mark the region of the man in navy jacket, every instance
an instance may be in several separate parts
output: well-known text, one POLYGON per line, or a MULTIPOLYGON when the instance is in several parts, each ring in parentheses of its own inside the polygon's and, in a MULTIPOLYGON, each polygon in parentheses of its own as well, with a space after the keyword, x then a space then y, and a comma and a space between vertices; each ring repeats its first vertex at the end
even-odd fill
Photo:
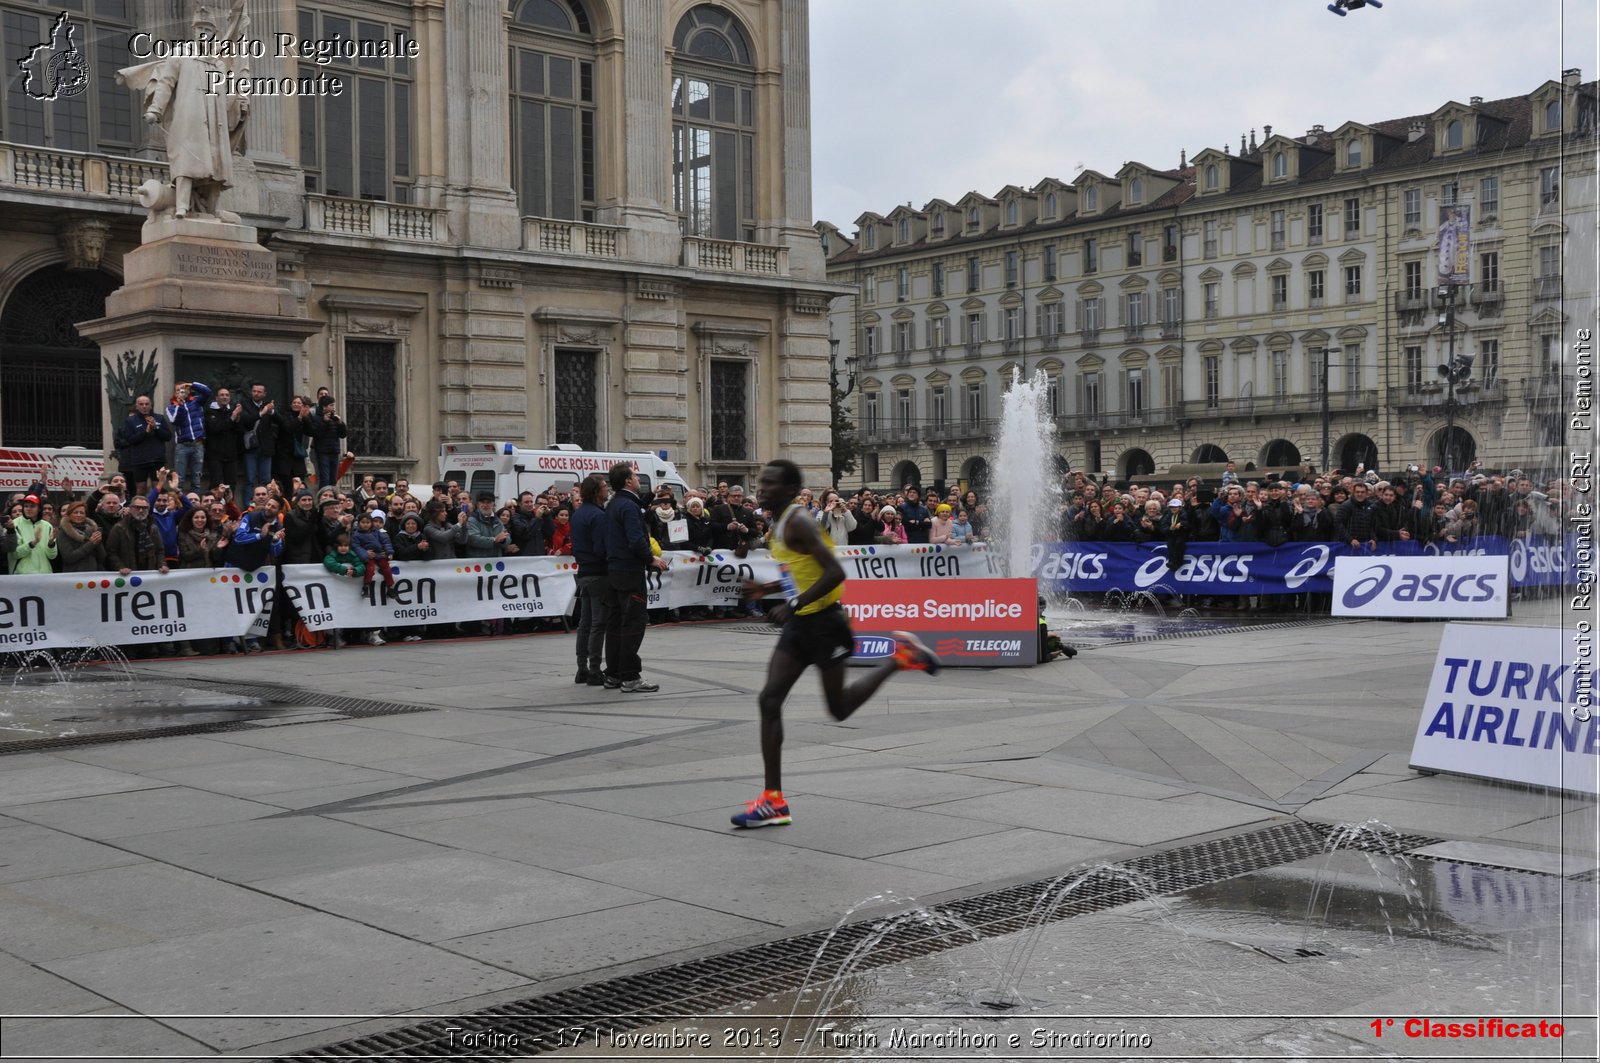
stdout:
POLYGON ((660 686, 641 680, 642 663, 639 653, 645 632, 648 596, 646 568, 665 569, 668 563, 653 556, 643 517, 643 508, 637 493, 639 486, 638 473, 629 462, 619 462, 611 467, 608 477, 613 497, 607 509, 607 538, 606 661, 609 672, 602 680, 607 688, 652 694, 660 686))
POLYGON ((609 495, 609 486, 605 477, 597 473, 587 477, 579 486, 580 505, 571 514, 569 532, 573 557, 578 566, 576 578, 579 607, 576 649, 578 661, 577 681, 596 687, 604 683, 604 674, 601 670, 601 655, 606 635, 608 523, 605 506, 609 495))

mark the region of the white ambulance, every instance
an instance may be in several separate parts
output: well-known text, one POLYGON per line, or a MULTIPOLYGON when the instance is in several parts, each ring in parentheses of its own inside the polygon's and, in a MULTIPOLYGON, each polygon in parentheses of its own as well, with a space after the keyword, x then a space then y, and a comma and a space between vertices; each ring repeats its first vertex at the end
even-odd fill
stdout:
POLYGON ((585 452, 575 444, 557 444, 549 449, 528 449, 509 442, 464 442, 441 444, 439 456, 439 479, 446 482, 454 480, 474 498, 480 490, 492 491, 497 503, 513 500, 525 490, 537 494, 552 490, 559 494, 570 491, 590 473, 606 475, 615 463, 630 462, 640 475, 640 495, 647 500, 664 483, 681 502, 687 487, 673 464, 657 454, 585 452))

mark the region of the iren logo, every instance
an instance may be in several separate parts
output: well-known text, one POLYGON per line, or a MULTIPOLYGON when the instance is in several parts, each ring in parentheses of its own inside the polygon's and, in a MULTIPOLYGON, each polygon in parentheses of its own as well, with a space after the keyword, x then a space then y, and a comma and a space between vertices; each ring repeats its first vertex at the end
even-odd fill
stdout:
POLYGON ((86 90, 89 80, 87 60, 75 42, 77 27, 70 21, 68 12, 61 12, 54 22, 49 39, 32 47, 26 56, 17 61, 23 76, 22 87, 27 96, 37 101, 54 101, 78 96, 86 90))

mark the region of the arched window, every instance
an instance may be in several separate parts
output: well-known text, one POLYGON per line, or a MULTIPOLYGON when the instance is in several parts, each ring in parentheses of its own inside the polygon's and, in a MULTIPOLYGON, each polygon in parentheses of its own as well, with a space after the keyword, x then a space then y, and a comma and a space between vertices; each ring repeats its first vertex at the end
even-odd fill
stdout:
POLYGON ((1445 148, 1450 149, 1456 149, 1462 147, 1463 139, 1463 123, 1458 119, 1454 119, 1447 123, 1445 133, 1445 148))
POLYGON ((975 229, 980 225, 981 217, 980 207, 974 206, 968 209, 967 220, 968 226, 975 229))
POLYGON ((1546 104, 1544 111, 1544 123, 1546 131, 1559 130, 1562 126, 1562 105, 1560 99, 1553 99, 1546 104))
POLYGON ((1205 167, 1204 174, 1204 188, 1208 191, 1214 191, 1218 189, 1219 185, 1219 174, 1218 167, 1214 164, 1209 164, 1205 167))
POLYGON ((510 111, 513 183, 523 215, 571 220, 594 220, 597 149, 593 33, 590 20, 580 0, 514 0, 509 33, 511 56, 509 79, 512 89, 510 111))
POLYGON ((1357 167, 1361 165, 1361 141, 1357 138, 1353 138, 1346 143, 1345 163, 1347 167, 1357 167))
POLYGON ((1287 176, 1287 158, 1286 153, 1281 151, 1274 153, 1272 161, 1272 176, 1275 178, 1283 178, 1287 176))
MULTIPOLYGON (((75 323, 104 317, 106 297, 119 287, 116 278, 100 271, 74 271, 58 265, 44 268, 23 279, 11 293, 0 313, 0 420, 7 446, 36 447, 83 446, 102 446, 99 346, 78 334, 75 323)), ((119 425, 129 410, 113 408, 112 420, 119 425)))
POLYGON ((1129 189, 1129 204, 1141 204, 1143 197, 1143 184, 1142 179, 1135 178, 1130 182, 1129 189))
POLYGON ((1048 218, 1055 218, 1058 207, 1058 201, 1055 193, 1050 193, 1046 195, 1045 206, 1045 216, 1048 218))
POLYGON ((718 8, 704 4, 690 10, 679 22, 673 37, 674 199, 684 234, 750 242, 755 239, 756 193, 756 110, 754 69, 750 44, 734 17, 718 8))
POLYGON ((1098 209, 1098 190, 1096 186, 1090 185, 1084 191, 1083 195, 1084 207, 1086 211, 1094 211, 1098 209))
POLYGON ((1018 216, 1018 209, 1016 201, 1012 200, 1007 203, 1006 210, 1006 218, 1008 226, 1017 224, 1018 216))

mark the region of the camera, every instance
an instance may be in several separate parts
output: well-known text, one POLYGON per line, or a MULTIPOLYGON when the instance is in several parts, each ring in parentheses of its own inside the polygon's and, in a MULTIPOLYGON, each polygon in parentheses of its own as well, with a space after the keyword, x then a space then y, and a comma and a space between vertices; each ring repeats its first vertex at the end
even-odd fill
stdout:
POLYGON ((1415 464, 1409 464, 1407 467, 1407 471, 1414 474, 1419 472, 1419 466, 1415 464))

